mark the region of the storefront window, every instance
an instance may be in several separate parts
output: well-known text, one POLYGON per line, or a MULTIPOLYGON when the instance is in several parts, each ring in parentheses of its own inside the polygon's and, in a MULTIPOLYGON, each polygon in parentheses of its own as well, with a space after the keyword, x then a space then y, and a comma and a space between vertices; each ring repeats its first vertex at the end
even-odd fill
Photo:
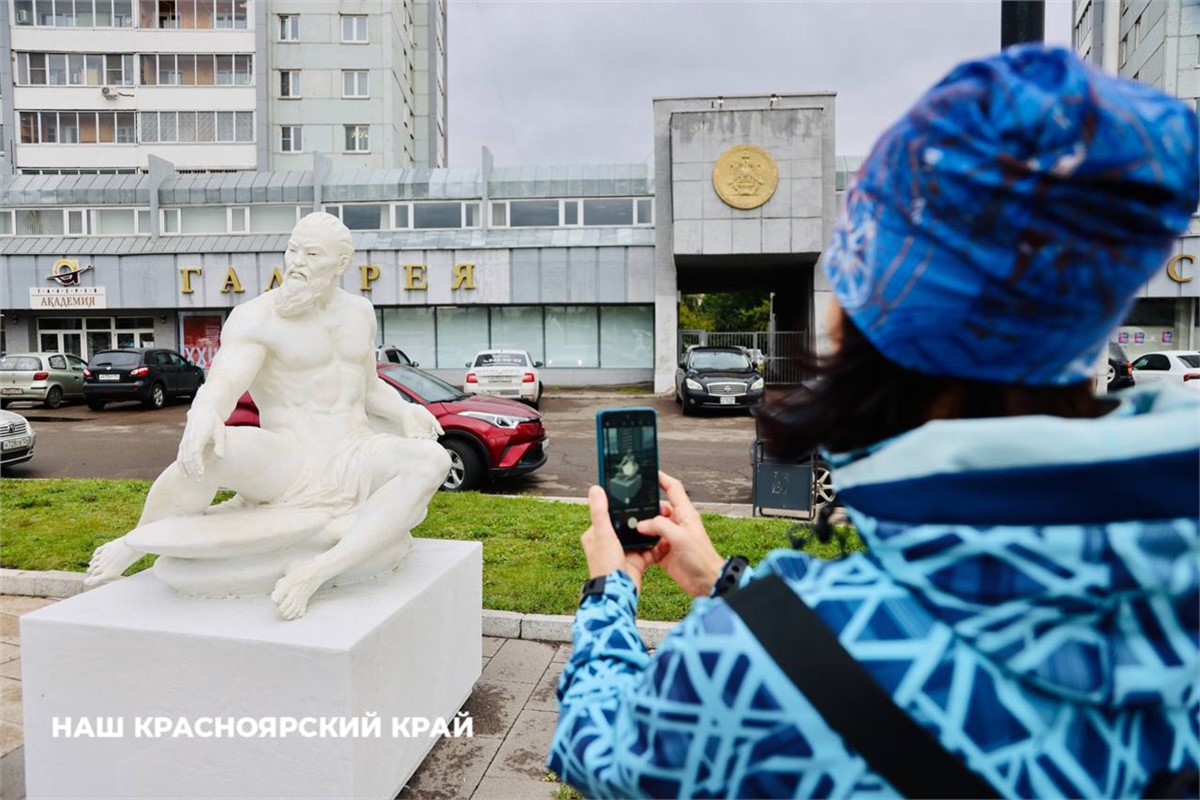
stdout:
POLYGON ((436 354, 436 338, 433 308, 391 308, 382 310, 379 328, 379 345, 386 344, 393 345, 404 351, 409 358, 427 368, 437 367, 436 354))
POLYGON ((592 368, 599 367, 597 308, 581 306, 546 306, 545 311, 546 353, 545 366, 553 368, 592 368))
POLYGON ((504 306, 491 309, 491 347, 498 349, 510 349, 527 350, 535 361, 544 361, 543 322, 541 308, 536 306, 504 306))
MULTIPOLYGON (((488 309, 483 307, 438 308, 437 317, 437 367, 444 369, 461 368, 473 358, 478 351, 489 347, 488 321, 488 309)), ((404 350, 403 343, 391 342, 398 345, 404 350)))
POLYGON ((601 308, 600 323, 600 365, 605 368, 652 368, 654 364, 654 329, 653 308, 649 306, 611 306, 601 308))

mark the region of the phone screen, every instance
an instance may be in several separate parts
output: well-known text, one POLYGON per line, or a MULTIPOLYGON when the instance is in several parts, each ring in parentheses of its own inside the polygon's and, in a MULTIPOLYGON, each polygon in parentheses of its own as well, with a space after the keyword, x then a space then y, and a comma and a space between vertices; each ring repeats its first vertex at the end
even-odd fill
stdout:
POLYGON ((655 517, 660 513, 659 502, 657 437, 655 411, 649 408, 602 409, 597 415, 597 427, 600 482, 607 494, 610 515, 614 529, 626 549, 642 549, 652 547, 657 543, 658 537, 641 535, 636 530, 637 521, 655 517))

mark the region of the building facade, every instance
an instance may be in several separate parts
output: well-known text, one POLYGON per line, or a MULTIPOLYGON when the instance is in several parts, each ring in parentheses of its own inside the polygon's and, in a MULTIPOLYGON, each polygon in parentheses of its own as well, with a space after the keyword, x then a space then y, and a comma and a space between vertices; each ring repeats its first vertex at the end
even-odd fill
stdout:
POLYGON ((84 356, 112 346, 168 346, 206 367, 219 345, 219 328, 234 305, 280 284, 288 233, 302 215, 318 208, 336 214, 355 232, 356 256, 341 286, 370 299, 376 308, 380 344, 393 344, 439 376, 459 382, 466 362, 481 348, 527 348, 544 365, 548 385, 649 383, 662 393, 672 389, 677 356, 677 304, 680 291, 774 291, 778 329, 807 332, 829 293, 815 269, 835 211, 834 100, 832 94, 656 100, 656 164, 579 167, 493 167, 486 152, 478 169, 361 170, 337 168, 320 156, 305 171, 181 174, 153 158, 145 175, 18 175, 0 179, 0 308, 4 350, 60 349, 84 356))
POLYGON ((150 156, 165 158, 182 171, 295 170, 311 162, 311 152, 329 153, 336 167, 382 169, 446 165, 445 6, 440 0, 0 0, 0 170, 28 174, 130 173, 147 170, 150 156))
MULTIPOLYGON (((1200 0, 1074 0, 1074 47, 1081 56, 1109 71, 1148 84, 1186 100, 1200 115, 1200 0)), ((1165 264, 1142 290, 1134 308, 1115 338, 1131 357, 1155 349, 1200 349, 1200 213, 1192 218, 1187 232, 1177 241, 1165 264)))

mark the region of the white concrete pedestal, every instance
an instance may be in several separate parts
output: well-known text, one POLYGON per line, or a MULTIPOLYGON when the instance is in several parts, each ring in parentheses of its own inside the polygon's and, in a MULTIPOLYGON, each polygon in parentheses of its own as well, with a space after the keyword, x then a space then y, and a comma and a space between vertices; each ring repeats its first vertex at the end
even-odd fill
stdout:
POLYGON ((318 591, 301 620, 283 621, 267 597, 220 600, 182 597, 147 571, 23 616, 21 630, 27 797, 32 798, 394 798, 437 740, 426 731, 414 737, 414 723, 394 736, 392 719, 452 719, 468 696, 481 671, 482 546, 477 543, 418 539, 397 574, 367 583, 318 591), (284 737, 226 736, 138 735, 138 719, 185 720, 190 729, 205 719, 301 720, 305 718, 366 719, 371 711, 381 719, 379 736, 321 735, 307 737, 297 730, 284 737), (123 736, 112 738, 86 735, 114 729, 119 720, 123 736))

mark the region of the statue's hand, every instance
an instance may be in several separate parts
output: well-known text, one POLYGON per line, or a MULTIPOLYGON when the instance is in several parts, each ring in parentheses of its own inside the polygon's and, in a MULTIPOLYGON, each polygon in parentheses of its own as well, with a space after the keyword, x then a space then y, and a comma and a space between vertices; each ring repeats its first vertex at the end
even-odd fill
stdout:
POLYGON ((225 452, 225 428, 224 421, 212 411, 201 411, 194 409, 188 414, 188 418, 178 451, 177 460, 185 474, 190 477, 201 478, 204 473, 203 455, 206 448, 211 442, 215 457, 223 459, 225 452))
POLYGON ((402 425, 406 438, 435 440, 444 435, 444 431, 432 413, 422 406, 414 405, 408 407, 409 415, 402 425))

